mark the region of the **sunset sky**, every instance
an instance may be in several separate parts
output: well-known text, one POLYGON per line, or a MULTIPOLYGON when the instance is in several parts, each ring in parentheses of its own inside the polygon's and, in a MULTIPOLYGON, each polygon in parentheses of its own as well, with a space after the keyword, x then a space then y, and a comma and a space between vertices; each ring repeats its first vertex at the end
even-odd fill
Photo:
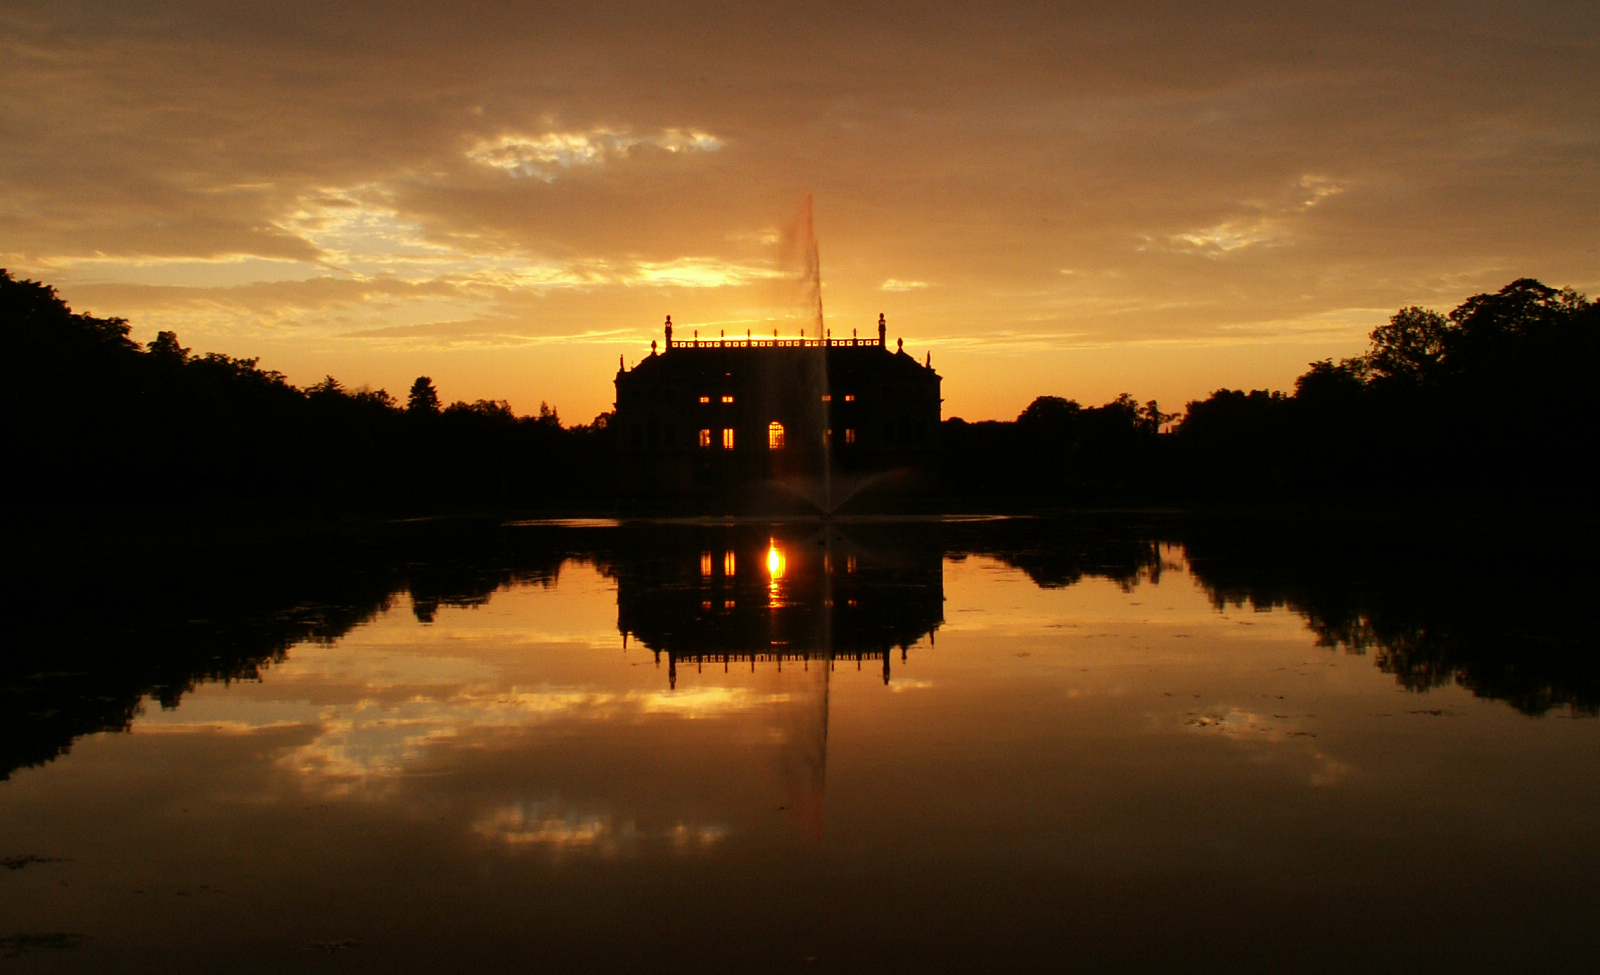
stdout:
POLYGON ((522 414, 548 400, 570 424, 610 408, 618 356, 637 362, 670 313, 681 335, 797 333, 804 306, 784 237, 806 195, 813 196, 827 321, 836 336, 874 330, 877 315, 945 377, 945 416, 1012 418, 1039 393, 1099 404, 1125 390, 1172 410, 1221 386, 1288 388, 1311 360, 1359 354, 1371 329, 1404 304, 1446 309, 1523 276, 1593 294, 1600 288, 1600 5, 1589 2, 1253 3, 595 3, 149 0, 5 1, 0 26, 0 267, 53 284, 78 311, 128 317, 140 341, 170 329, 193 349, 256 357, 302 386, 328 375, 402 395, 417 374, 432 375, 444 400, 505 398, 522 414))

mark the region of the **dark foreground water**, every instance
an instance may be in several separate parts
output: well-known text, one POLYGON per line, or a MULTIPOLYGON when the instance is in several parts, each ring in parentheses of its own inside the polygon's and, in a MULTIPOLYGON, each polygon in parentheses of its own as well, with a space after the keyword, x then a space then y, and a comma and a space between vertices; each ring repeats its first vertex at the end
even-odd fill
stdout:
POLYGON ((1277 526, 1013 521, 806 525, 421 525, 284 560, 213 553, 29 583, 17 641, 4 663, 0 812, 0 971, 130 972, 1591 971, 1600 892, 1600 686, 1587 544, 1277 526))

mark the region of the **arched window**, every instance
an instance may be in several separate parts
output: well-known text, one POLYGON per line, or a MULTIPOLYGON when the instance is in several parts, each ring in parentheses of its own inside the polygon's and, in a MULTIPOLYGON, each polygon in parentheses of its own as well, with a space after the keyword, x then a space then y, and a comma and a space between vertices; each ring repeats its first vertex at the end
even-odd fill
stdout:
POLYGON ((768 430, 769 438, 769 449, 776 450, 784 448, 785 444, 785 430, 782 424, 778 421, 774 421, 769 424, 768 430))

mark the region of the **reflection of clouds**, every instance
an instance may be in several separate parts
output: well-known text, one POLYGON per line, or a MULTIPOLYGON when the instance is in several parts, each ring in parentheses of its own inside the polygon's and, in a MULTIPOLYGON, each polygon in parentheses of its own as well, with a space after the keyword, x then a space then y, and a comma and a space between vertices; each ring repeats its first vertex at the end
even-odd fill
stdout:
POLYGON ((140 734, 203 731, 210 730, 228 733, 246 733, 265 729, 307 725, 319 722, 325 708, 307 701, 264 700, 236 695, 219 696, 203 694, 186 696, 180 709, 165 710, 148 698, 130 731, 140 734))
POLYGON ((730 831, 726 825, 693 825, 680 822, 666 828, 643 828, 631 820, 618 821, 612 813, 573 809, 556 800, 518 802, 490 810, 472 824, 472 832, 483 839, 515 849, 542 849, 555 856, 571 853, 590 853, 605 856, 629 855, 649 846, 667 846, 682 853, 707 849, 725 838, 730 831))
POLYGON ((472 829, 475 834, 509 846, 546 846, 557 850, 602 848, 604 852, 613 852, 617 846, 635 839, 635 826, 628 822, 618 829, 609 816, 589 815, 549 809, 545 803, 519 804, 495 809, 473 823, 472 829))
POLYGON ((1237 709, 1231 709, 1226 711, 1215 711, 1190 715, 1184 723, 1187 728, 1237 739, 1280 741, 1285 739, 1286 731, 1274 724, 1263 715, 1255 712, 1237 709))
MULTIPOLYGON (((387 794, 407 768, 420 764, 429 748, 471 730, 526 728, 561 721, 609 722, 664 715, 681 719, 700 720, 787 702, 789 694, 761 693, 739 687, 708 687, 676 692, 660 691, 599 692, 583 688, 547 687, 529 690, 468 687, 447 698, 414 697, 397 703, 368 699, 323 710, 316 721, 321 727, 315 739, 284 754, 278 763, 318 791, 333 794, 387 794)), ((287 711, 300 712, 305 705, 295 702, 283 702, 287 711)))
POLYGON ((406 766, 418 762, 429 744, 454 736, 457 730, 429 724, 381 720, 366 722, 335 720, 325 723, 314 741, 290 750, 277 761, 278 767, 294 774, 306 785, 325 795, 348 796, 359 794, 381 796, 392 792, 398 778, 406 766))
MULTIPOLYGON (((413 685, 462 684, 466 682, 490 679, 496 675, 496 669, 486 661, 464 657, 417 653, 387 653, 358 645, 333 647, 295 648, 274 675, 274 687, 285 687, 294 682, 325 684, 331 682, 357 682, 371 689, 375 689, 413 685)), ((452 632, 442 637, 449 640, 455 636, 452 632)))
POLYGON ((639 700, 644 713, 670 713, 699 718, 730 710, 744 710, 760 706, 784 703, 792 699, 789 693, 758 693, 741 687, 706 687, 682 691, 663 691, 628 694, 627 698, 639 700))
POLYGON ((253 723, 238 721, 224 721, 208 722, 184 721, 182 722, 161 722, 141 723, 136 730, 141 734, 183 734, 206 733, 224 735, 248 734, 264 730, 301 726, 299 722, 253 723))
POLYGON ((1312 743, 1315 733, 1283 722, 1293 720, 1288 715, 1270 715, 1245 709, 1229 708, 1188 714, 1183 722, 1184 728, 1192 732, 1219 736, 1238 742, 1290 747, 1288 752, 1278 748, 1267 758, 1274 761, 1285 759, 1309 761, 1308 782, 1315 786, 1327 786, 1339 784, 1353 771, 1350 765, 1325 753, 1312 743))
POLYGON ((1352 766, 1325 754, 1317 750, 1312 757, 1317 763, 1310 776, 1311 785, 1322 786, 1337 785, 1352 772, 1352 766))
POLYGON ((233 694, 191 696, 180 712, 148 707, 132 728, 137 733, 193 733, 241 735, 275 729, 304 727, 316 737, 279 757, 278 764, 321 792, 336 794, 384 794, 406 769, 421 762, 430 747, 473 730, 526 728, 558 722, 624 722, 662 716, 688 720, 704 720, 787 703, 792 694, 741 687, 707 686, 676 690, 603 691, 584 686, 503 687, 491 681, 497 670, 485 661, 464 658, 321 648, 299 660, 292 657, 273 677, 277 699, 233 694), (334 688, 347 700, 333 705, 315 702, 334 688))
POLYGON ((921 679, 913 679, 902 677, 897 677, 887 685, 891 693, 899 694, 907 691, 930 688, 936 685, 933 681, 921 679))

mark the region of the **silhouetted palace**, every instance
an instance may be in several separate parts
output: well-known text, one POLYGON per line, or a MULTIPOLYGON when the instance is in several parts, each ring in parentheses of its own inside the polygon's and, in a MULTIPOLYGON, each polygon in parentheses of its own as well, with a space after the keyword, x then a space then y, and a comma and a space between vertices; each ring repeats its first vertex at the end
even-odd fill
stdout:
POLYGON ((880 314, 876 339, 819 337, 790 339, 729 338, 674 340, 670 316, 665 325, 665 345, 631 369, 618 367, 614 421, 620 452, 620 488, 624 499, 678 501, 695 499, 770 502, 787 495, 830 511, 865 487, 915 490, 929 482, 937 466, 941 379, 928 362, 919 364, 899 346, 888 351, 885 320, 880 314))

